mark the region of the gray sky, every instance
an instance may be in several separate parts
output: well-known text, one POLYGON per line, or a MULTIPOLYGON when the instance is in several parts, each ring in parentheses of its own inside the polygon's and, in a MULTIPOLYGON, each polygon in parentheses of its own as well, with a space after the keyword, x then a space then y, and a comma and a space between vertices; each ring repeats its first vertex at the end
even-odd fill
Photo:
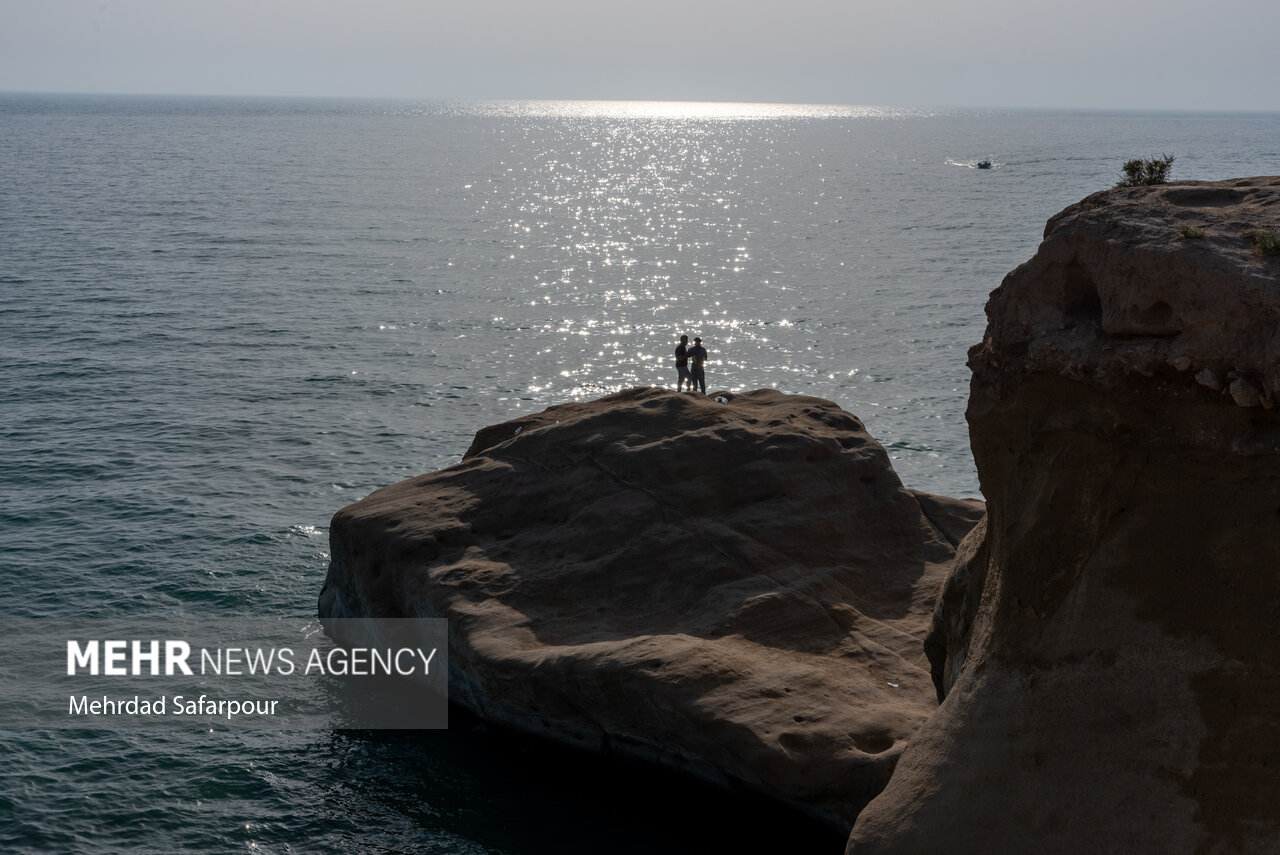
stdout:
POLYGON ((1279 0, 753 0, 446 0, 0 0, 0 91, 30 91, 496 98, 714 100, 918 106, 991 106, 1280 110, 1279 0))

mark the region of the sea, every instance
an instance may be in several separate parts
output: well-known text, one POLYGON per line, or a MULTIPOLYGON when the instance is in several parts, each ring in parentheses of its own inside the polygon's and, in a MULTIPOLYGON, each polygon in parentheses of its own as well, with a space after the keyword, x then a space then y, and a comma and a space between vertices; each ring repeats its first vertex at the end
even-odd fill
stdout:
MULTIPOLYGON (((1117 180, 1127 159, 1174 154, 1174 180, 1280 174, 1280 114, 1121 112, 637 102, 439 102, 5 94, 0 96, 0 554, 11 589, 7 616, 28 619, 260 619, 314 626, 332 513, 381 486, 456 463, 480 427, 634 386, 676 385, 671 353, 681 333, 705 341, 709 391, 767 388, 831 399, 866 422, 908 487, 954 496, 981 495, 966 434, 967 350, 983 338, 986 295, 1037 249, 1047 217, 1117 180)), ((446 731, 292 731, 218 729, 0 728, 0 851, 11 853, 233 852, 524 853, 707 853, 725 851, 841 851, 838 837, 740 793, 721 793, 653 770, 581 757, 506 734, 457 713, 446 731)))

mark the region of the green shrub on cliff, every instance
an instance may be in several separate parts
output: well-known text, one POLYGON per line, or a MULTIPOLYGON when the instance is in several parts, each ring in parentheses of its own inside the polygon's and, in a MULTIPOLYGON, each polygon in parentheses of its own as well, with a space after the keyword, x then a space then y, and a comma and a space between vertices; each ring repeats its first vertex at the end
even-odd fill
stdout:
POLYGON ((1183 241, 1190 240, 1202 239, 1206 237, 1206 231, 1186 224, 1179 227, 1178 239, 1183 241))
POLYGON ((1176 158, 1172 155, 1165 155, 1159 158, 1135 159, 1126 162, 1122 167, 1123 177, 1115 187, 1126 187, 1156 185, 1167 183, 1172 164, 1176 158))
POLYGON ((1253 241, 1255 253, 1261 256, 1273 256, 1280 255, 1280 238, 1275 231, 1271 231, 1259 229, 1254 229, 1246 232, 1246 236, 1253 241))

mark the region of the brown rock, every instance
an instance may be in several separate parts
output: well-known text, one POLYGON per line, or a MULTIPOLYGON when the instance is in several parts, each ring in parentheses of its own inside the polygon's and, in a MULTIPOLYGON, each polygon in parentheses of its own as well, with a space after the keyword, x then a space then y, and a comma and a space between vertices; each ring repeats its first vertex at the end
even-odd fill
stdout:
POLYGON ((986 523, 970 535, 944 592, 928 644, 943 705, 911 742, 887 790, 858 817, 848 852, 905 855, 1023 852, 1280 853, 1280 492, 1280 417, 1256 403, 1275 397, 1280 349, 1280 261, 1254 256, 1244 230, 1280 226, 1280 177, 1107 191, 1090 197, 1052 219, 1036 257, 1010 274, 989 301, 986 339, 969 353, 973 377, 968 419, 982 489, 989 501, 986 523), (1179 223, 1205 230, 1204 239, 1177 241, 1179 223))
POLYGON ((320 600, 321 616, 448 617, 451 697, 487 720, 590 749, 643 757, 722 784, 758 788, 848 829, 859 808, 884 786, 905 742, 935 707, 922 643, 937 589, 958 542, 981 514, 982 505, 904 490, 884 452, 858 420, 828 401, 764 390, 727 397, 730 403, 658 389, 632 389, 590 403, 568 404, 480 431, 462 464, 379 490, 335 515, 331 529, 332 563, 320 600))

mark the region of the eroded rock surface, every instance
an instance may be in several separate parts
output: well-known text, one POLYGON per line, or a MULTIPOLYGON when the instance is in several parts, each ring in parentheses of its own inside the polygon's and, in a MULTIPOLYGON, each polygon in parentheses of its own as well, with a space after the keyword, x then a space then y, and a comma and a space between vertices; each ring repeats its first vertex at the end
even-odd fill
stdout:
POLYGON ((587 748, 642 757, 727 785, 758 788, 847 828, 863 804, 883 787, 906 741, 936 707, 922 646, 936 593, 958 542, 982 514, 982 504, 904 490, 882 449, 858 420, 829 401, 762 390, 728 397, 730 403, 659 389, 633 389, 587 403, 565 405, 482 430, 461 464, 379 490, 335 515, 331 529, 332 563, 320 601, 321 616, 442 617, 450 619, 450 696, 487 720, 587 748))
POLYGON ((1051 219, 1036 257, 1010 274, 989 299, 987 336, 969 353, 973 376, 968 419, 988 516, 965 543, 941 601, 928 645, 943 705, 910 744, 887 790, 859 816, 848 849, 857 855, 1016 852, 1280 853, 1280 481, 1280 259, 1257 255, 1247 231, 1280 229, 1280 177, 1116 190, 1096 194, 1051 219))

